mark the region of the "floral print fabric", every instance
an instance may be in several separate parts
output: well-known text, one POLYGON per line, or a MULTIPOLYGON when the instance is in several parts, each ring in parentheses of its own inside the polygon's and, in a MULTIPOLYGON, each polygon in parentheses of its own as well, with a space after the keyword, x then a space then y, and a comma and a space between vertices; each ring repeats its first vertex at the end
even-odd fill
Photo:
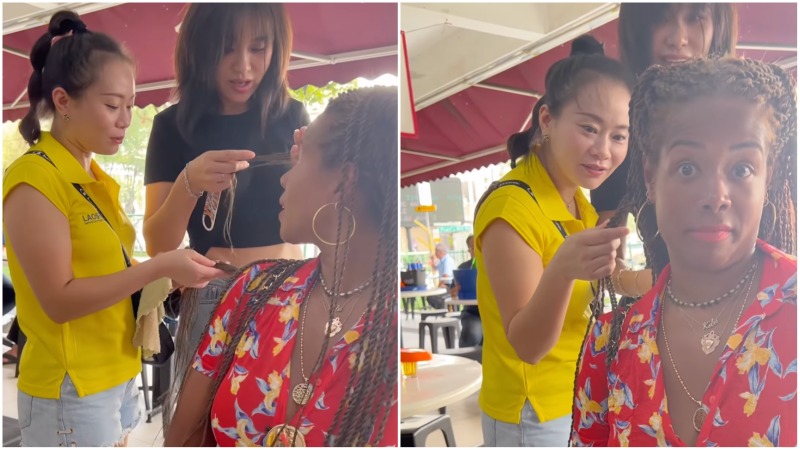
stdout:
MULTIPOLYGON (((317 273, 318 260, 314 259, 303 265, 278 288, 256 314, 239 343, 231 367, 219 388, 214 399, 211 412, 211 424, 216 441, 221 446, 266 446, 268 430, 284 423, 294 424, 294 419, 286 417, 287 404, 293 401, 291 397, 290 374, 291 357, 297 338, 300 307, 317 273)), ((322 446, 333 423, 334 416, 342 400, 359 351, 359 338, 365 322, 363 316, 355 326, 342 334, 327 356, 304 417, 298 428, 304 434, 306 446, 322 446)), ((220 303, 195 356, 193 366, 196 370, 210 377, 214 376, 225 348, 230 345, 229 322, 238 302, 248 300, 269 266, 264 262, 253 266, 233 284, 220 303)), ((381 445, 397 445, 397 403, 395 398, 381 441, 381 445)))
MULTIPOLYGON (((760 241, 758 245, 764 256, 763 273, 757 298, 745 311, 723 350, 702 401, 708 416, 699 434, 696 446, 795 446, 797 442, 797 356, 796 259, 760 241)), ((610 330, 611 313, 603 315, 593 327, 585 345, 576 386, 571 444, 577 446, 685 446, 673 430, 663 383, 662 362, 656 341, 660 312, 661 293, 669 276, 668 266, 652 290, 629 309, 623 324, 618 355, 610 367, 606 367, 606 351, 610 330)))

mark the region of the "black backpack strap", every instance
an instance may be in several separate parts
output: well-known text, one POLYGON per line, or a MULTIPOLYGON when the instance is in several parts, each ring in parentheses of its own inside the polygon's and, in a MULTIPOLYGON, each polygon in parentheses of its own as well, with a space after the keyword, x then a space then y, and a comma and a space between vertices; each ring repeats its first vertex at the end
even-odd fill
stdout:
MULTIPOLYGON (((492 192, 499 188, 507 186, 516 186, 523 189, 527 192, 537 205, 539 205, 538 201, 535 196, 529 185, 522 181, 518 180, 509 180, 505 181, 500 181, 492 183, 487 190, 481 197, 478 202, 475 209, 475 219, 477 219, 477 213, 484 202, 492 192)), ((567 233, 562 224, 557 221, 553 221, 554 224, 562 236, 562 237, 566 239, 567 233)))

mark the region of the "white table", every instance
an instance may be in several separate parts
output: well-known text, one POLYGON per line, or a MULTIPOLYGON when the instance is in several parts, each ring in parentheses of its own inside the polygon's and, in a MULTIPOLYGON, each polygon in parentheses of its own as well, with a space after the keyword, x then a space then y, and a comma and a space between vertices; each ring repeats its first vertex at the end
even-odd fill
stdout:
POLYGON ((400 294, 401 298, 403 299, 434 296, 447 294, 448 290, 445 288, 433 288, 435 289, 417 290, 401 291, 400 294))
POLYGON ((400 409, 401 419, 424 413, 431 412, 464 399, 480 390, 482 379, 481 363, 466 358, 455 356, 434 354, 432 360, 418 363, 417 375, 413 377, 402 376, 400 409))
POLYGON ((452 299, 444 301, 446 302, 444 303, 449 306, 478 306, 478 302, 477 299, 452 299))

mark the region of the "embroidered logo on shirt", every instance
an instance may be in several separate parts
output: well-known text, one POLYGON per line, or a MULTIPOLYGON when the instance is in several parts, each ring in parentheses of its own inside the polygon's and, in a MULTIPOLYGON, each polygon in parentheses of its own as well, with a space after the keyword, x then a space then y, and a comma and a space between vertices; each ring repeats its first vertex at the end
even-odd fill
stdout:
POLYGON ((87 214, 82 216, 83 218, 84 224, 87 225, 92 223, 104 221, 103 217, 98 213, 95 213, 91 214, 87 214))

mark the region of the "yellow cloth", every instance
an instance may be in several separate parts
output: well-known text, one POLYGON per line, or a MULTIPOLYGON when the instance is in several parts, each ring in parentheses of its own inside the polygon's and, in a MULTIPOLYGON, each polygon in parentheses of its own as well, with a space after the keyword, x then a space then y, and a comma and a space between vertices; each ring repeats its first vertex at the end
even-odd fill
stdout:
POLYGON ((549 421, 571 413, 573 400, 573 385, 577 362, 583 337, 588 325, 588 317, 585 313, 592 296, 590 282, 575 281, 561 336, 555 346, 537 365, 528 364, 519 359, 507 339, 498 307, 485 270, 482 252, 482 233, 497 219, 505 220, 541 258, 546 268, 564 240, 552 220, 561 222, 569 235, 595 226, 599 217, 579 189, 575 198, 581 221, 571 215, 538 157, 532 155, 520 161, 502 180, 521 180, 528 184, 538 200, 538 206, 526 191, 516 186, 501 187, 489 196, 478 212, 475 224, 475 241, 477 269, 477 293, 484 335, 483 358, 483 381, 479 399, 482 410, 494 419, 510 423, 519 423, 525 399, 530 401, 540 421, 549 421))
POLYGON ((133 346, 138 347, 142 347, 142 354, 143 358, 148 359, 160 352, 159 324, 161 323, 165 315, 164 302, 172 287, 171 280, 167 278, 161 278, 145 286, 142 291, 136 324, 136 328, 132 342, 133 346))
MULTIPOLYGON (((140 351, 131 344, 134 331, 134 318, 130 299, 122 298, 112 306, 84 317, 61 324, 53 322, 43 310, 25 276, 12 243, 7 241, 7 250, 10 273, 16 293, 17 315, 20 327, 28 338, 22 357, 18 388, 30 396, 58 400, 63 378, 68 372, 80 397, 100 392, 129 381, 141 371, 140 351)), ((129 254, 132 250, 136 232, 119 204, 119 185, 92 160, 91 169, 97 180, 93 179, 70 153, 48 133, 43 133, 40 141, 33 149, 42 151, 50 157, 56 168, 38 155, 23 155, 10 165, 3 179, 3 200, 20 184, 27 184, 38 190, 68 219, 72 244, 72 268, 75 278, 98 277, 126 269, 120 240, 129 254), (96 210, 71 184, 79 183, 110 221, 114 230, 97 214, 96 210)), ((42 242, 45 246, 48 238, 41 235, 42 242)))

